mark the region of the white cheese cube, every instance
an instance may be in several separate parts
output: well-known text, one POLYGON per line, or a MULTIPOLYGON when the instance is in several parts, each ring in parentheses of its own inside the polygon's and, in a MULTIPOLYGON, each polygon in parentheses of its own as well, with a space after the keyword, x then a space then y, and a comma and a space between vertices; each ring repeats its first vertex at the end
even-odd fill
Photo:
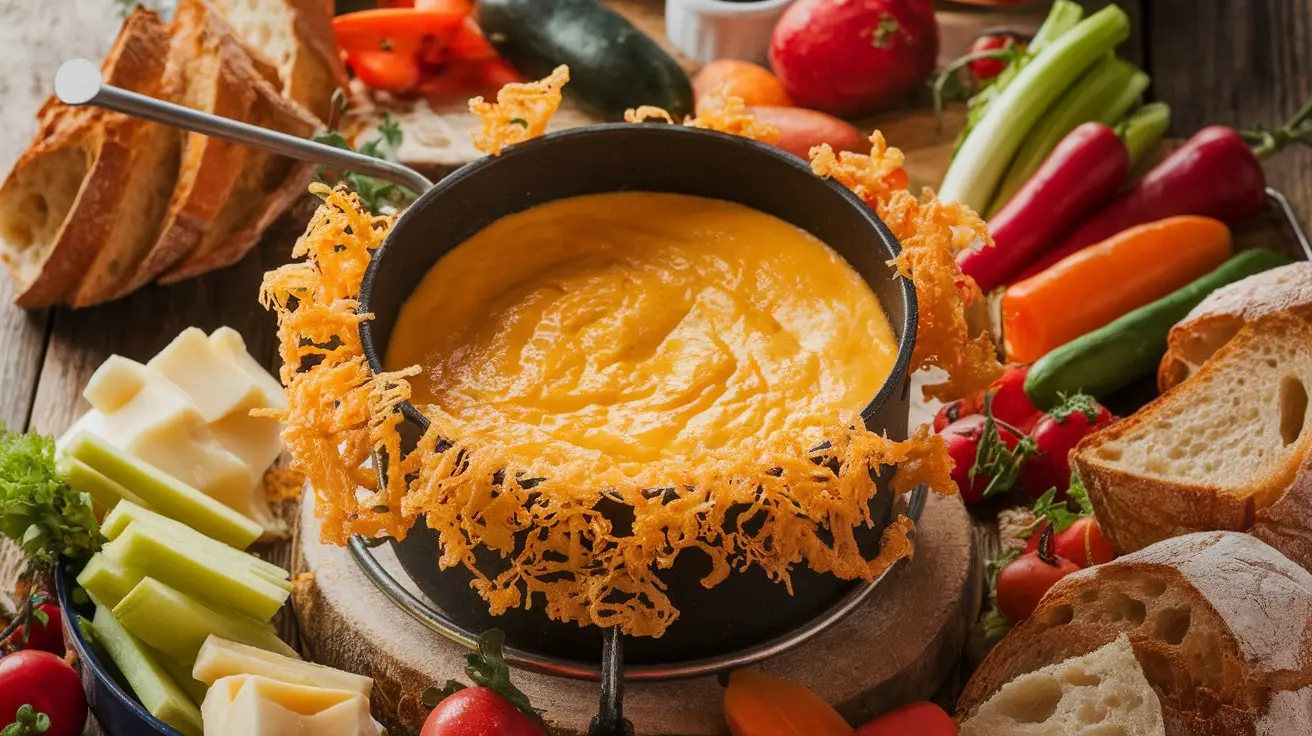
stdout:
POLYGON ((289 684, 253 675, 236 675, 219 679, 210 688, 201 709, 205 736, 292 736, 302 734, 314 734, 318 736, 378 736, 378 731, 369 715, 369 702, 356 692, 289 684))
POLYGON ((185 330, 146 365, 181 388, 192 400, 206 422, 215 422, 236 412, 246 412, 267 403, 265 392, 246 371, 240 369, 215 351, 203 331, 193 327, 185 330))

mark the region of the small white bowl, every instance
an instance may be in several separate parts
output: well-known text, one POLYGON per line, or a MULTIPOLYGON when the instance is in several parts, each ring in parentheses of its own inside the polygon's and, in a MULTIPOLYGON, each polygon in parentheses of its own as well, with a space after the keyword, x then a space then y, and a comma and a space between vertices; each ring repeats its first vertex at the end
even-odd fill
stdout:
POLYGON ((741 2, 730 2, 726 0, 666 0, 666 25, 668 38, 678 51, 699 62, 707 62, 718 59, 740 59, 768 66, 768 52, 773 31, 778 19, 793 0, 752 0, 741 2))

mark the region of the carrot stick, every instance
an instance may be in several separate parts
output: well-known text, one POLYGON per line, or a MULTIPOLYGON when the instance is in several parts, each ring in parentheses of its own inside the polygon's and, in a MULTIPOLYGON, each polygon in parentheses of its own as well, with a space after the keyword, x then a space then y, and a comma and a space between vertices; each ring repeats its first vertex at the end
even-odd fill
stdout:
POLYGON ((1053 349, 1102 326, 1135 309, 1171 293, 1216 268, 1231 255, 1230 230, 1219 220, 1197 216, 1177 216, 1130 228, 1095 245, 1068 256, 1042 272, 1008 287, 1002 303, 1004 342, 1008 361, 1031 363, 1053 349))
POLYGON ((750 669, 733 671, 724 699, 724 714, 732 736, 849 736, 853 729, 832 707, 805 686, 772 677, 750 669))

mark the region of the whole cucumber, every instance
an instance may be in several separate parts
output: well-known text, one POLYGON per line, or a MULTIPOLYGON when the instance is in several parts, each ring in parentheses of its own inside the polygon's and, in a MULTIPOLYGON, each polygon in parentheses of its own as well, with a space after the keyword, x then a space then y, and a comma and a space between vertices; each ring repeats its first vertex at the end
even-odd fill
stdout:
POLYGON ((693 95, 688 76, 678 62, 629 21, 597 0, 478 0, 475 10, 477 23, 497 52, 522 74, 535 79, 545 77, 558 65, 568 64, 571 78, 564 91, 608 119, 622 119, 625 110, 647 104, 663 108, 678 120, 693 110, 693 95))
POLYGON ((1025 393, 1038 408, 1045 409, 1058 403, 1060 394, 1083 392, 1101 400, 1138 379, 1153 374, 1166 351, 1169 331, 1209 294, 1220 287, 1258 273, 1289 263, 1288 256, 1269 250, 1255 249, 1238 253, 1211 272, 1171 294, 1131 312, 1103 327, 1073 340, 1049 352, 1031 366, 1024 387, 1025 393))

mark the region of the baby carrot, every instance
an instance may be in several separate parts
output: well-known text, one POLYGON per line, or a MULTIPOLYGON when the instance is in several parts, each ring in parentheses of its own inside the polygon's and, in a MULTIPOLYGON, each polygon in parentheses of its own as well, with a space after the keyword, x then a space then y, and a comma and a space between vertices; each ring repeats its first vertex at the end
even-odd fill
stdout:
POLYGON ((1127 313, 1171 293, 1216 268, 1231 255, 1230 230, 1219 220, 1197 216, 1177 216, 1133 227, 1059 261, 1046 270, 1007 288, 1002 305, 1004 343, 1008 361, 1032 363, 1054 348, 1110 322, 1127 313))
POLYGON ((724 712, 730 733, 734 736, 849 736, 854 730, 831 706, 805 686, 772 677, 756 671, 748 669, 735 671, 731 676, 724 700, 724 712))

